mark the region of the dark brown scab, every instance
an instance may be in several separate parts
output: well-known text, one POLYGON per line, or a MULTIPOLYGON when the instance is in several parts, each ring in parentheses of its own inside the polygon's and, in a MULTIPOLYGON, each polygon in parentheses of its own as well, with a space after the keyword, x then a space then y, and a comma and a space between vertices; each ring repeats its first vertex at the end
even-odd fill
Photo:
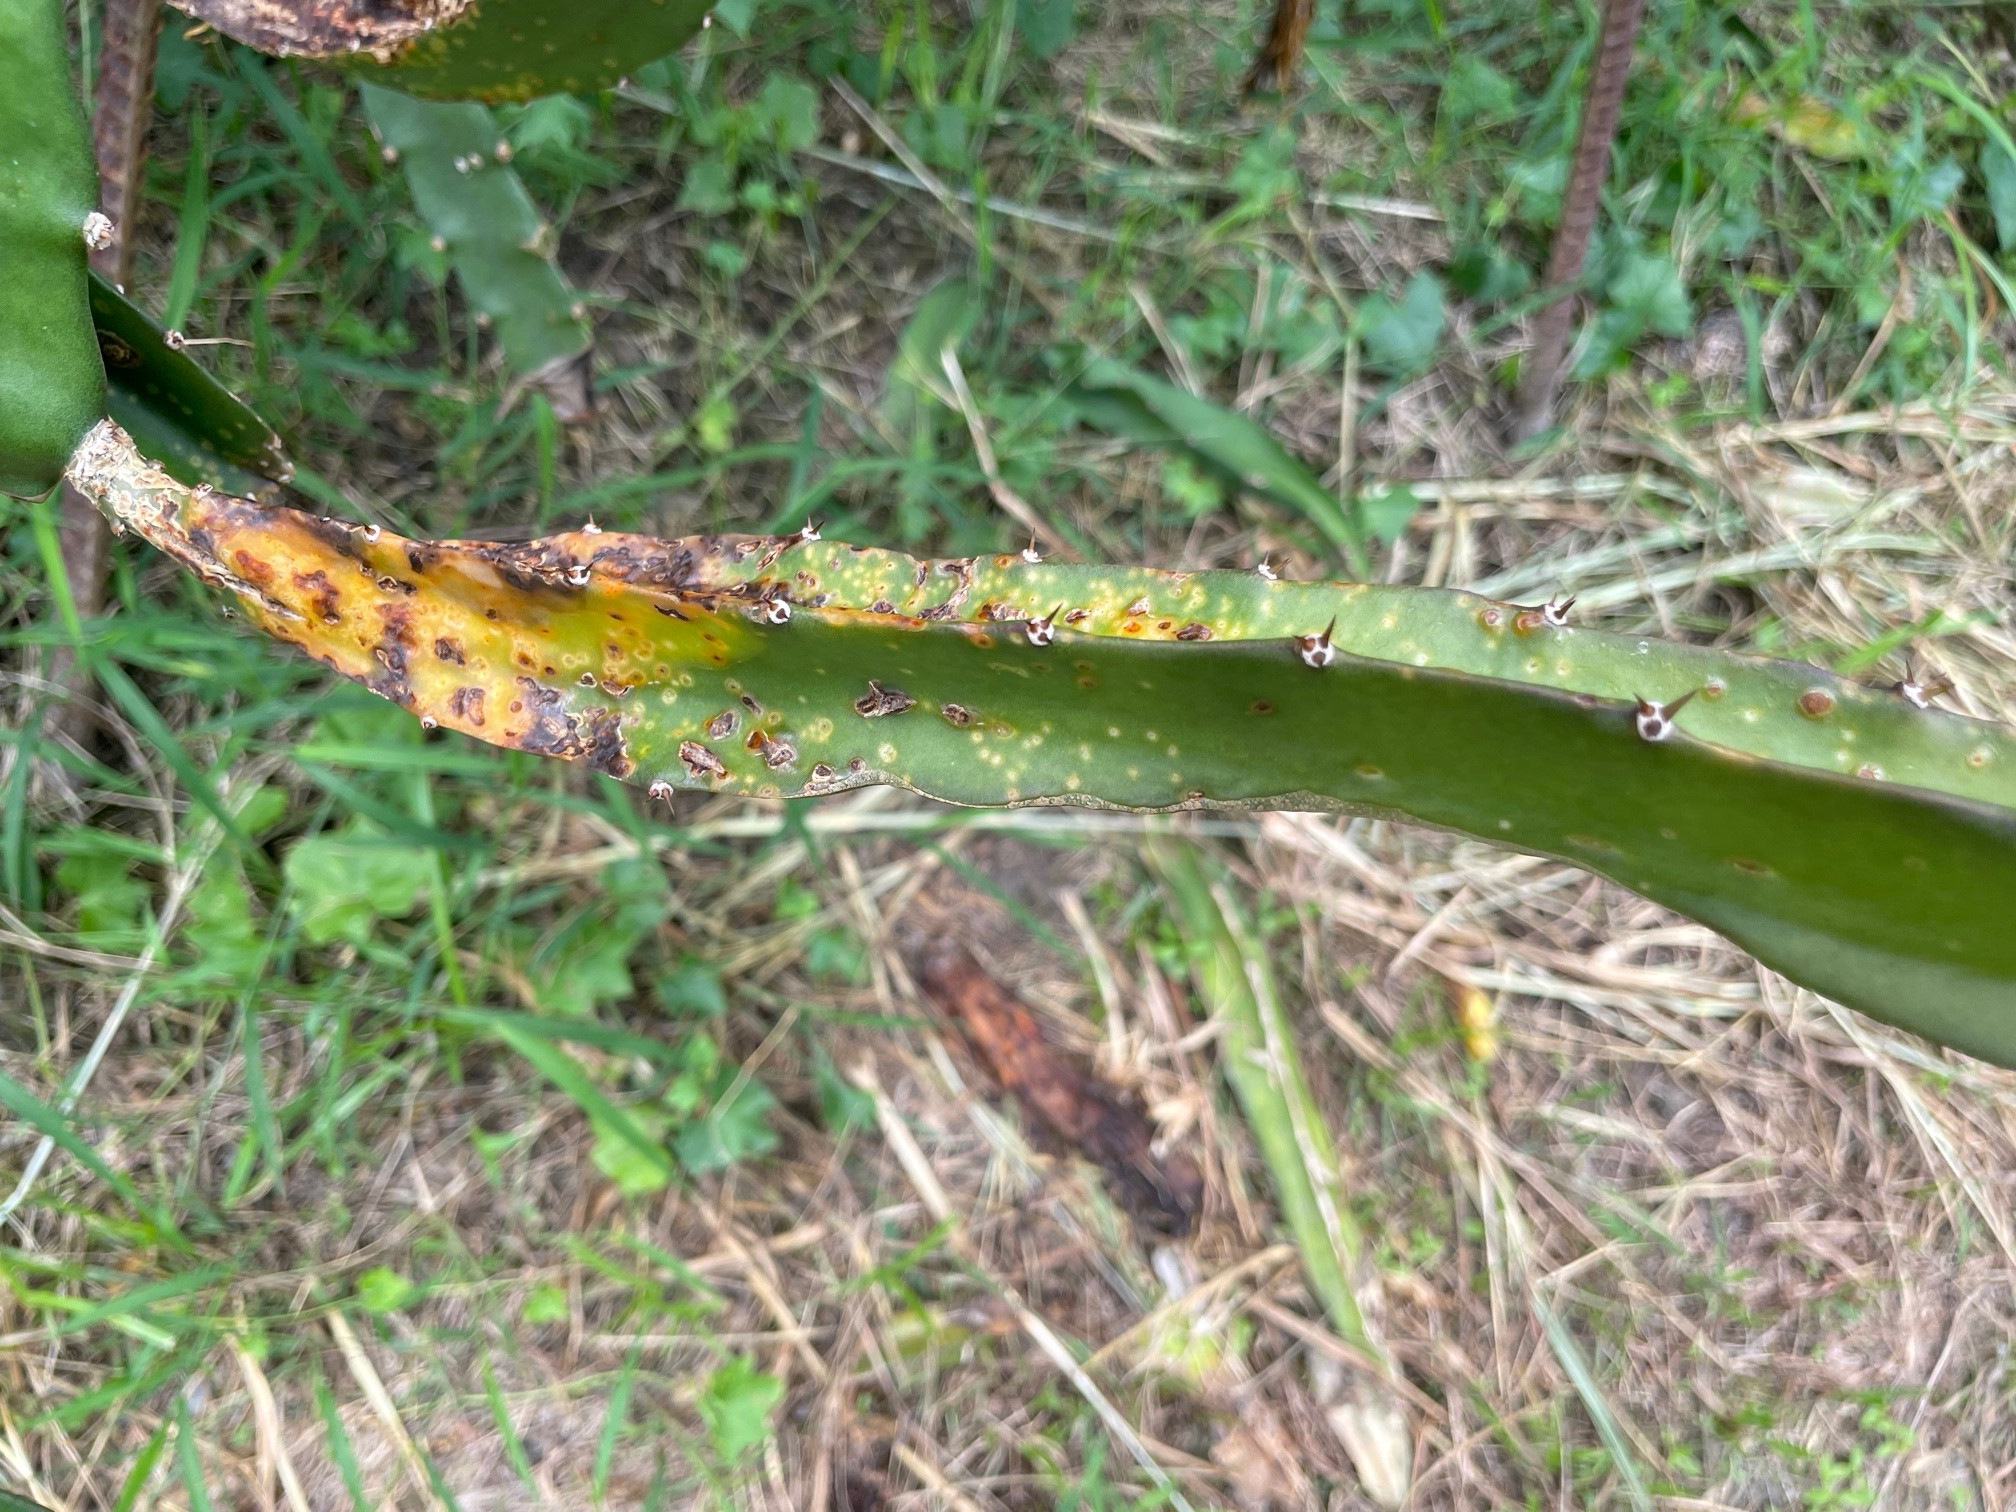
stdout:
POLYGON ((1817 720, 1822 719, 1832 712, 1835 706, 1835 697, 1825 689, 1815 688, 1802 693, 1797 702, 1799 712, 1807 718, 1817 720))
POLYGON ((736 732, 739 726, 739 715, 732 709, 721 712, 708 722, 706 732, 710 738, 718 741, 730 739, 736 732))
POLYGON ((1196 642, 1210 640, 1214 632, 1205 624, 1193 621, 1185 624, 1177 631, 1176 640, 1186 642, 1196 642))
POLYGON ((635 769, 622 738, 620 718, 610 709, 596 704, 577 713, 569 711, 562 693, 531 678, 523 676, 516 678, 533 721, 520 738, 520 749, 575 761, 620 779, 635 769))
POLYGON ((1090 618, 1090 611, 1081 607, 1070 610, 1064 617, 1064 623, 1073 626, 1080 624, 1090 618))
POLYGON ((860 757, 852 757, 848 763, 848 771, 852 774, 858 774, 866 770, 866 764, 864 759, 860 757))
POLYGON ((886 598, 878 598, 870 606, 869 612, 883 614, 895 614, 896 606, 886 598))
POLYGON ((855 701, 853 707, 858 716, 871 719, 899 715, 916 706, 916 699, 902 690, 886 686, 878 681, 870 679, 868 693, 855 701))
POLYGON ((466 655, 462 647, 453 639, 446 637, 438 637, 435 642, 434 653, 438 661, 458 665, 466 665, 466 655))
POLYGON ((940 710, 941 716, 951 725, 962 728, 973 725, 979 716, 964 706, 957 703, 945 703, 940 710))
POLYGON ((1163 631, 1167 631, 1171 629, 1173 625, 1173 621, 1168 619, 1157 620, 1157 628, 1163 631))
POLYGON ((788 739, 780 737, 769 739, 762 753, 762 757, 767 767, 777 771, 786 770, 795 765, 798 754, 794 744, 788 739))
POLYGON ((451 693, 448 704, 449 712, 454 718, 479 728, 485 725, 484 704, 486 695, 484 689, 478 686, 459 686, 451 693))
POLYGON ((1264 699, 1254 701, 1249 707, 1249 712, 1255 715, 1271 715, 1275 710, 1274 704, 1264 699))
POLYGON ((763 705, 751 695, 743 692, 740 696, 740 701, 750 713, 760 717, 765 711, 763 705))
POLYGON ((679 747, 678 754, 681 761, 695 778, 721 778, 727 775, 725 764, 708 748, 694 741, 684 741, 679 747))
POLYGON ((327 625, 341 624, 340 597, 334 585, 323 570, 318 569, 311 572, 294 574, 294 585, 309 597, 309 608, 327 625))

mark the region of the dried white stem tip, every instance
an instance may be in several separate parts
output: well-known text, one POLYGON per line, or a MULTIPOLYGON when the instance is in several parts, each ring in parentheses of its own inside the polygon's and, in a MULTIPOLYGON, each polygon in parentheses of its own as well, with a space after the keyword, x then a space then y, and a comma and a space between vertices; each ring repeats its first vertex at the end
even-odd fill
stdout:
POLYGON ((1541 610, 1542 620, 1548 627, 1558 629, 1566 628, 1568 621, 1568 613, 1576 603, 1576 597, 1570 596, 1565 598, 1555 595, 1548 600, 1541 610))
POLYGON ((368 543, 376 543, 382 535, 382 527, 376 523, 369 523, 362 528, 363 539, 368 543))
POLYGON ((1254 572, 1262 579, 1270 582, 1278 580, 1278 575, 1268 559, 1262 558, 1255 567, 1254 572))
POLYGON ((651 783, 647 791, 647 795, 650 799, 670 802, 675 792, 673 786, 668 780, 660 779, 651 783))
POLYGON ((116 237, 116 227, 111 218, 99 211, 93 211, 86 216, 82 228, 83 239, 88 249, 94 252, 103 251, 111 247, 116 237))
POLYGON ((808 520, 797 533, 796 538, 799 544, 809 544, 817 542, 821 539, 821 532, 816 521, 808 520))
POLYGON ((586 564, 576 563, 567 570, 566 581, 572 587, 586 587, 591 579, 591 570, 586 564))
POLYGON ((765 623, 779 626, 789 623, 792 617, 792 606, 788 600, 780 597, 765 599, 759 602, 757 609, 758 617, 765 623))
POLYGON ((1332 641, 1335 624, 1334 618, 1323 632, 1295 637, 1294 644, 1298 658, 1306 665, 1315 669, 1321 669, 1330 665, 1335 659, 1336 651, 1332 641))
POLYGON ((602 534, 602 528, 590 517, 581 528, 581 534, 596 535, 602 534))
POLYGON ((433 715, 421 715, 419 722, 423 730, 431 731, 438 728, 438 721, 433 715))
POLYGON ((1638 697, 1634 714, 1634 727, 1638 736, 1647 742, 1658 743, 1669 739, 1677 730, 1674 717, 1700 690, 1691 690, 1668 704, 1660 704, 1638 697))
POLYGON ((170 350, 181 351, 187 346, 188 340, 182 331, 174 329, 164 330, 163 337, 164 343, 170 350))
POLYGON ((1049 615, 1040 620, 1026 620, 1023 625, 1025 637, 1032 646, 1042 647, 1053 643, 1055 634, 1055 622, 1063 607, 1061 604, 1052 609, 1049 615))
POLYGON ((1032 536, 1031 543, 1020 552, 1021 561, 1031 565, 1041 564, 1042 557, 1032 536))

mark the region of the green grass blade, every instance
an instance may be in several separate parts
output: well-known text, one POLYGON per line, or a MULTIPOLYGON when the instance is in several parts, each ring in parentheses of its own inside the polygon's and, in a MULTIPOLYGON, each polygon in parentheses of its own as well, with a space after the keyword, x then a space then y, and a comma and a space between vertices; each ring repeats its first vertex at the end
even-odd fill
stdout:
POLYGON ((1238 908, 1211 879, 1193 847, 1160 838, 1147 847, 1151 865, 1173 903, 1192 954, 1192 973, 1201 999, 1223 1029, 1221 1063, 1265 1159, 1310 1284, 1341 1338, 1377 1361, 1386 1362, 1385 1349, 1367 1328, 1354 1285, 1363 1250, 1362 1236, 1345 1205, 1334 1143, 1307 1079, 1275 989, 1271 966, 1238 908))
POLYGON ((1187 450, 1232 481, 1235 486, 1269 497, 1311 520, 1361 577, 1367 569, 1363 528, 1306 464, 1293 456, 1261 425, 1174 385, 1104 358, 1091 363, 1070 394, 1085 416, 1140 444, 1187 450))

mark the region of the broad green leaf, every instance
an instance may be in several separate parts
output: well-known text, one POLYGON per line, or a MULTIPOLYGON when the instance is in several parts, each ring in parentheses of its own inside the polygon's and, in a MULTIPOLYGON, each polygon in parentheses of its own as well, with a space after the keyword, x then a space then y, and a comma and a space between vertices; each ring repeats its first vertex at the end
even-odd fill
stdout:
POLYGON ((356 946, 370 942, 378 920, 406 918, 417 906, 431 872, 431 852, 387 841, 375 826, 360 818, 339 831, 298 840, 289 851, 283 867, 291 906, 309 943, 320 945, 342 940, 356 946))
POLYGON ((771 1435, 771 1419, 785 1392, 780 1379, 757 1369, 749 1357, 738 1355, 711 1375, 699 1398, 698 1409, 718 1455, 731 1463, 766 1441, 771 1435))
POLYGON ((1446 305, 1441 281, 1426 271, 1414 275, 1397 304, 1378 294, 1366 300, 1359 310, 1358 333, 1367 366, 1373 369, 1403 376, 1425 368, 1433 357, 1446 323, 1446 305))

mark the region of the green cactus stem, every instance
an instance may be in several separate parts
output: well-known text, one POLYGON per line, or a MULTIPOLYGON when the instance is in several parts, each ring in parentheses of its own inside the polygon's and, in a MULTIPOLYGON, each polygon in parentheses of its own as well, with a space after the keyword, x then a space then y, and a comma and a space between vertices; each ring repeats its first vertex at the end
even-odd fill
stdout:
POLYGON ((290 481, 293 469, 278 438, 262 419, 189 356, 180 335, 166 332, 109 283, 94 273, 90 280, 90 308, 109 385, 108 403, 111 416, 134 437, 137 447, 185 484, 207 484, 235 494, 263 497, 276 485, 290 481))
POLYGON ((0 134, 0 333, 0 493, 36 499, 54 487, 79 440, 104 412, 104 375, 92 331, 86 284, 88 253, 93 242, 109 242, 114 227, 97 209, 98 174, 67 54, 62 0, 4 0, 0 10, 0 134))
POLYGON ((665 541, 589 530, 525 543, 424 542, 185 488, 143 460, 109 421, 90 435, 71 464, 72 482, 113 516, 237 599, 252 621, 436 725, 497 744, 574 760, 667 797, 681 787, 778 799, 888 782, 955 804, 1332 810, 1414 821, 1581 865, 1710 925, 1782 972, 1842 1002, 2002 1064, 2016 1064, 2016 731, 1917 707, 1913 692, 1863 688, 1814 668, 1575 628, 1561 605, 1517 606, 1456 592, 1032 562, 1017 554, 935 562, 799 536, 665 541))
POLYGON ((426 228, 446 255, 469 302, 490 325, 512 369, 548 397, 561 421, 574 424, 591 416, 591 332, 580 296, 567 285, 554 260, 554 238, 510 162, 510 148, 485 105, 423 100, 369 83, 359 86, 366 112, 387 156, 399 163, 426 228))
POLYGON ((314 59, 352 69, 411 94, 437 99, 521 101, 557 93, 585 93, 615 85, 624 75, 682 46, 703 24, 712 0, 406 0, 395 6, 376 0, 319 0, 313 5, 277 5, 268 0, 172 0, 179 8, 242 43, 274 56, 314 59))

